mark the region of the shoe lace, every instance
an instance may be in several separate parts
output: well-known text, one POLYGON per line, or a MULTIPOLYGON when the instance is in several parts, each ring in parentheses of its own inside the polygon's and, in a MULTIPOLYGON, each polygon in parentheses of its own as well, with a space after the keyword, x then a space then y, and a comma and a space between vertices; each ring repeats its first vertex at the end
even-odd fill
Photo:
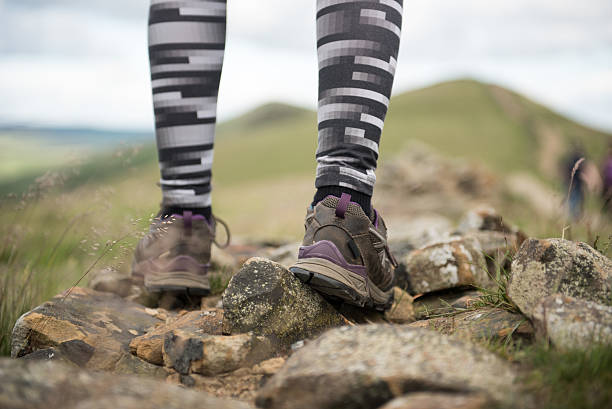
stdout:
POLYGON ((381 242, 383 245, 386 253, 394 268, 398 268, 398 263, 391 251, 388 245, 387 239, 381 235, 377 230, 371 227, 369 229, 370 233, 374 234, 381 242))
POLYGON ((216 233, 213 239, 213 242, 218 248, 223 249, 228 247, 230 243, 231 239, 231 234, 228 226, 226 222, 219 218, 213 215, 213 219, 214 217, 215 223, 218 223, 222 225, 226 233, 227 238, 225 243, 221 245, 217 240, 216 235, 216 233))

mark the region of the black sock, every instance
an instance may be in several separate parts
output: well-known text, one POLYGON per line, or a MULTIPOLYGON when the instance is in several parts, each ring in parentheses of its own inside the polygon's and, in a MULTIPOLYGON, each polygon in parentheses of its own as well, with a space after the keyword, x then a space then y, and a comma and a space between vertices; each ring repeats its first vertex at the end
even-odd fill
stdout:
POLYGON ((170 216, 174 214, 179 215, 183 215, 183 211, 191 211, 195 215, 202 215, 210 222, 212 215, 212 209, 209 205, 209 207, 199 208, 190 208, 168 207, 164 207, 162 210, 162 217, 170 216))
POLYGON ((337 197, 341 197, 342 193, 346 193, 351 195, 351 201, 359 204, 368 217, 371 217, 371 213, 372 209, 371 204, 371 196, 365 194, 352 189, 338 186, 324 186, 317 189, 312 205, 314 206, 330 194, 337 197))

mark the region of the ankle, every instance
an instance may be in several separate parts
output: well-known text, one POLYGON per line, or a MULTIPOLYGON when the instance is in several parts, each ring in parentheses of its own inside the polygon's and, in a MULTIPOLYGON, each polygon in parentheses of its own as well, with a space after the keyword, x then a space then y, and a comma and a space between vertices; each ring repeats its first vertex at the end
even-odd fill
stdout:
POLYGON ((323 186, 318 188, 313 200, 312 205, 314 206, 321 201, 326 197, 330 195, 334 196, 339 197, 344 193, 351 195, 351 201, 359 204, 368 217, 372 218, 371 196, 357 191, 352 189, 338 186, 323 186))
POLYGON ((165 206, 162 208, 161 215, 163 217, 168 217, 174 215, 174 214, 179 215, 183 215, 183 211, 191 211, 195 215, 200 215, 206 218, 207 221, 210 222, 212 218, 212 207, 200 207, 186 208, 174 206, 165 206))

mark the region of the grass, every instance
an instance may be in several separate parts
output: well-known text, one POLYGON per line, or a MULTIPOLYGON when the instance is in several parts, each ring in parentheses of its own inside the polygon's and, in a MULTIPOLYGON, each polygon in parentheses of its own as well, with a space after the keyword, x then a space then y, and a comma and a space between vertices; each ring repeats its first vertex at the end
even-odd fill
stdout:
POLYGON ((612 346, 595 345, 587 351, 577 350, 561 351, 542 344, 536 344, 520 353, 517 361, 527 368, 523 380, 529 392, 535 396, 539 407, 545 409, 584 409, 609 408, 612 401, 612 346))

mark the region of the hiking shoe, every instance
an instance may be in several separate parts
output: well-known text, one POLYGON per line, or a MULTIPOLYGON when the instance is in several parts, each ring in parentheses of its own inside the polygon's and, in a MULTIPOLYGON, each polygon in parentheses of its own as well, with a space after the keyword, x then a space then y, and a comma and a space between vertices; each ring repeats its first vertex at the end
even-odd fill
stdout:
POLYGON ((374 210, 374 222, 369 218, 358 204, 350 201, 351 196, 345 193, 340 197, 328 196, 307 212, 305 223, 306 232, 302 245, 299 250, 298 260, 289 270, 301 280, 309 285, 329 299, 337 299, 357 306, 385 310, 389 308, 394 300, 392 288, 394 269, 397 264, 388 247, 386 227, 380 215, 374 210))
POLYGON ((132 277, 143 280, 145 288, 151 292, 184 292, 190 295, 201 296, 209 295, 210 289, 208 270, 210 266, 211 249, 213 242, 222 248, 229 244, 229 231, 225 223, 213 217, 210 223, 201 215, 193 215, 191 211, 186 211, 181 215, 174 215, 170 217, 158 218, 152 223, 148 234, 141 239, 136 248, 132 268, 132 277), (215 240, 216 226, 218 220, 227 230, 227 243, 222 246, 218 245, 215 240))

